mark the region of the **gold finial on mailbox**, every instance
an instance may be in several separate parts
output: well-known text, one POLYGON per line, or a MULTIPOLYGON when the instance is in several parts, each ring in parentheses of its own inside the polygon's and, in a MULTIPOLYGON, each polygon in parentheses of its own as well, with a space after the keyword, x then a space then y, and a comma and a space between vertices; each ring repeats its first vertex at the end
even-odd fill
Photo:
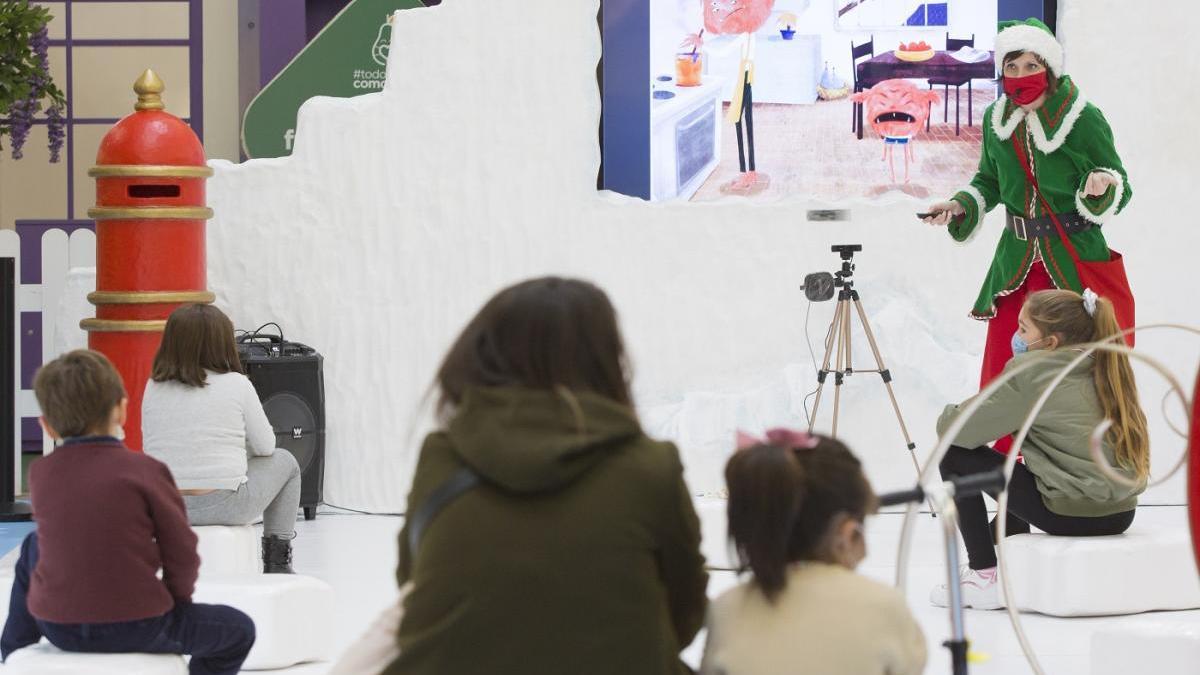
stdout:
POLYGON ((137 80, 134 84, 134 90, 138 97, 138 101, 135 106, 135 110, 139 111, 152 110, 164 110, 165 106, 162 100, 161 95, 165 88, 163 81, 152 69, 147 69, 137 80))

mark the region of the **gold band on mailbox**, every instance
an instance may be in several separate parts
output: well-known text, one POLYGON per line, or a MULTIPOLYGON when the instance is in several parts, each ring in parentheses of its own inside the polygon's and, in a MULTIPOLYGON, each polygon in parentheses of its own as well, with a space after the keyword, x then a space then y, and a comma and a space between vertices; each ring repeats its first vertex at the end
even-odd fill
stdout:
POLYGON ((80 328, 87 331, 96 332, 162 332, 166 324, 166 320, 114 320, 91 318, 80 320, 80 328))
POLYGON ((205 166, 140 165, 97 165, 88 170, 88 176, 93 177, 143 177, 166 178, 205 178, 210 177, 215 174, 212 168, 205 166))
POLYGON ((89 302, 96 305, 105 304, 158 304, 181 303, 195 303, 206 304, 214 302, 215 294, 210 291, 97 291, 88 294, 87 298, 89 302))
POLYGON ((88 217, 97 220, 130 219, 211 219, 213 215, 213 209, 206 207, 157 207, 96 207, 88 209, 88 217))

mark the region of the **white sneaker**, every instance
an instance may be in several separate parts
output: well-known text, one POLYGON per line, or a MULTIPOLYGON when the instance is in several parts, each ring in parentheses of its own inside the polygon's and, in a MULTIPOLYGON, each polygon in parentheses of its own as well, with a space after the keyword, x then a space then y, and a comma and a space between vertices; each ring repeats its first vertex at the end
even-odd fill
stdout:
MULTIPOLYGON (((990 580, 968 566, 962 566, 959 574, 961 594, 964 607, 989 610, 1000 609, 1004 606, 1001 600, 998 577, 998 569, 994 567, 990 580)), ((940 584, 932 589, 930 600, 933 605, 940 607, 948 607, 950 600, 947 584, 940 584)))

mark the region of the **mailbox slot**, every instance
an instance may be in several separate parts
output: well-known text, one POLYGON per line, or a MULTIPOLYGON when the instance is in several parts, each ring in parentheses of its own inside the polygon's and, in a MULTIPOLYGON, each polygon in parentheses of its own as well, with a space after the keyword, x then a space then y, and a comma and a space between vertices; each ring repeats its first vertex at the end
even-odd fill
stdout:
POLYGON ((176 184, 158 184, 154 185, 128 185, 128 197, 142 199, 167 198, 178 198, 181 194, 181 187, 176 184))

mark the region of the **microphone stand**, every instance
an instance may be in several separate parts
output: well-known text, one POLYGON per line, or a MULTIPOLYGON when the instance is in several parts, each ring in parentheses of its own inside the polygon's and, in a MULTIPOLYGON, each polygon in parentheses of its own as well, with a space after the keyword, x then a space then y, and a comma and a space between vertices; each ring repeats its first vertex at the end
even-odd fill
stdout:
POLYGON ((942 644, 950 651, 953 675, 967 675, 968 669, 967 655, 968 645, 965 635, 964 618, 960 584, 958 575, 960 561, 957 537, 957 512, 954 500, 956 495, 968 495, 985 491, 999 491, 1005 488, 1004 472, 997 470, 953 478, 945 482, 926 487, 918 485, 912 489, 879 495, 879 506, 889 506, 929 500, 942 515, 940 519, 944 533, 947 585, 949 596, 948 606, 951 628, 951 638, 942 644))

